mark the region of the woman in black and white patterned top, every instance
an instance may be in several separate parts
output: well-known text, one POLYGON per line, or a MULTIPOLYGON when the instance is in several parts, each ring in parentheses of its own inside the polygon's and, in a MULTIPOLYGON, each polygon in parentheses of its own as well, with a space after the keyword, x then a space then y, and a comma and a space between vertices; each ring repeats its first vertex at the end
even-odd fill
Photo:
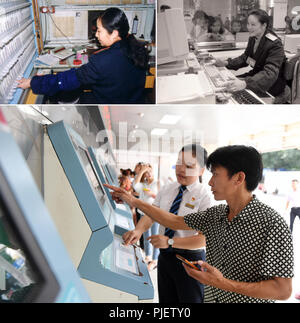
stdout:
POLYGON ((205 235, 206 241, 207 262, 198 262, 201 266, 201 272, 184 265, 188 274, 205 285, 205 302, 272 302, 289 298, 292 291, 292 283, 294 260, 292 238, 287 225, 284 220, 275 210, 259 201, 252 193, 261 179, 263 167, 260 154, 253 147, 239 146, 226 146, 218 149, 209 156, 205 166, 213 172, 209 184, 216 200, 226 200, 227 204, 215 206, 204 211, 180 217, 149 205, 134 198, 118 188, 110 187, 115 191, 113 195, 116 200, 121 199, 130 205, 137 207, 154 220, 174 230, 183 229, 183 230, 192 229, 199 231, 205 235))

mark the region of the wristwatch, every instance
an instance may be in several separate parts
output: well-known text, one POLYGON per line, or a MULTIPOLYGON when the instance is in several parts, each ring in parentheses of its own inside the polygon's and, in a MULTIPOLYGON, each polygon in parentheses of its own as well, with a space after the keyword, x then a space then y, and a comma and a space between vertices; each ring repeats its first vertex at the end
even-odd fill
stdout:
POLYGON ((171 249, 174 243, 174 240, 171 238, 169 239, 168 240, 168 244, 171 249))

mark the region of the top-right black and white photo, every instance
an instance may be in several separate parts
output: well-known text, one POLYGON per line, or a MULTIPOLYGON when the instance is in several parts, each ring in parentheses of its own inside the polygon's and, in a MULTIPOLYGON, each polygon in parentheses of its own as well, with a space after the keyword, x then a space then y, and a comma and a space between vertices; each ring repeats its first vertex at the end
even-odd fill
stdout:
POLYGON ((300 47, 300 0, 157 0, 157 104, 300 104, 300 71, 299 67, 300 47))

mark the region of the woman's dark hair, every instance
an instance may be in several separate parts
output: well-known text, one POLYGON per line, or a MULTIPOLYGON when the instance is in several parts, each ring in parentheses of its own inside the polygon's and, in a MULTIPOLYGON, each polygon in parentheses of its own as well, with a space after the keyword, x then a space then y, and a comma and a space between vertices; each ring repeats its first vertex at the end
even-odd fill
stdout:
POLYGON ((193 24, 196 25, 197 19, 205 19, 208 23, 209 17, 205 12, 201 10, 197 10, 194 14, 193 18, 192 19, 193 24))
POLYGON ((219 148, 209 155, 206 164, 207 168, 210 170, 215 167, 221 166, 227 169, 229 179, 235 174, 241 171, 245 174, 246 187, 249 192, 252 192, 257 186, 262 179, 263 165, 261 156, 255 148, 247 146, 239 145, 233 145, 219 148))
POLYGON ((134 173, 131 169, 127 168, 129 169, 120 169, 120 172, 122 176, 130 176, 134 173))
POLYGON ((219 21, 220 22, 220 26, 219 35, 220 33, 222 35, 225 31, 225 29, 221 18, 219 17, 212 17, 209 19, 208 28, 208 32, 211 33, 212 33, 212 27, 215 22, 219 21))
POLYGON ((135 38, 135 36, 129 33, 129 24, 125 12, 118 8, 108 8, 102 13, 98 19, 100 19, 102 25, 107 31, 110 35, 114 30, 117 30, 121 39, 125 42, 126 46, 125 47, 126 55, 133 61, 135 65, 143 69, 147 69, 148 67, 149 53, 145 42, 139 41, 135 38))
POLYGON ((254 9, 249 12, 248 16, 252 15, 256 16, 261 24, 263 24, 265 23, 267 27, 266 27, 267 29, 271 28, 270 23, 270 17, 267 12, 261 9, 254 9))
POLYGON ((167 5, 161 5, 160 10, 160 12, 164 12, 166 10, 171 9, 171 7, 167 5))
POLYGON ((257 17, 259 22, 262 24, 266 23, 266 32, 269 32, 273 34, 278 38, 280 39, 277 34, 276 34, 272 28, 272 17, 269 16, 267 12, 261 9, 254 9, 250 11, 248 17, 251 15, 253 15, 257 17))
POLYGON ((233 32, 234 36, 237 32, 241 31, 242 27, 242 25, 241 21, 235 18, 231 21, 231 30, 230 30, 232 34, 233 32), (233 29, 233 25, 236 23, 238 23, 240 27, 238 31, 234 31, 233 29))

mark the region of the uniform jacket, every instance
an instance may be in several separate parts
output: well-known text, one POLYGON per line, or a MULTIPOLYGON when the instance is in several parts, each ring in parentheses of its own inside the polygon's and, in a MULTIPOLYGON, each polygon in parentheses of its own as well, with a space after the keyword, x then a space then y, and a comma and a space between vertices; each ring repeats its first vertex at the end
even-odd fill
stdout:
POLYGON ((244 78, 248 88, 258 94, 267 91, 274 96, 277 96, 283 92, 286 84, 286 81, 283 75, 283 71, 286 59, 281 41, 277 36, 267 31, 266 32, 261 39, 255 54, 253 52, 255 41, 255 37, 250 37, 244 54, 234 59, 229 59, 228 62, 227 68, 237 70, 242 67, 250 65, 253 69, 249 72, 239 76, 244 78))
POLYGON ((135 66, 133 62, 126 56, 126 42, 122 40, 115 43, 110 47, 91 56, 88 63, 76 69, 72 69, 67 71, 58 73, 54 75, 34 76, 31 81, 31 88, 35 94, 42 94, 52 96, 59 91, 68 91, 78 89, 82 86, 88 86, 92 91, 91 102, 83 102, 98 104, 102 103, 113 104, 125 104, 144 103, 144 90, 146 75, 146 71, 140 68, 135 66))

